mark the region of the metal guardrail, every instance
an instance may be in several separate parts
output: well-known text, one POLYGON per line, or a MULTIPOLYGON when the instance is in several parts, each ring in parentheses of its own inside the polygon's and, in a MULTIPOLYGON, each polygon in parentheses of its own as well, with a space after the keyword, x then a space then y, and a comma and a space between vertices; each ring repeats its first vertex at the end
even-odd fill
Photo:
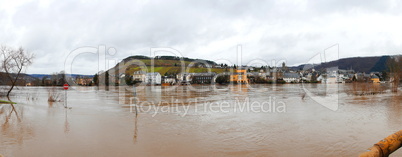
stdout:
POLYGON ((392 153, 401 147, 402 143, 402 130, 399 131, 389 136, 375 144, 365 152, 361 154, 360 153, 360 157, 387 157, 392 153))

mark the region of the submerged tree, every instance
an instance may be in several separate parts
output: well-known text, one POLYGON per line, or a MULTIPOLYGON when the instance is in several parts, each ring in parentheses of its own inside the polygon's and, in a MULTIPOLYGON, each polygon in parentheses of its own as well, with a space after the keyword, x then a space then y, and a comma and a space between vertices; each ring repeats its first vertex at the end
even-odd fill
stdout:
POLYGON ((8 79, 10 87, 7 93, 7 96, 9 96, 14 87, 19 79, 20 79, 21 73, 24 70, 30 65, 32 64, 32 61, 34 57, 34 55, 29 53, 26 51, 21 47, 18 49, 14 49, 7 46, 1 46, 0 51, 0 62, 1 60, 0 68, 5 74, 7 79, 8 79))
POLYGON ((96 73, 93 78, 93 82, 95 85, 96 86, 100 85, 99 84, 99 75, 96 73))
POLYGON ((105 74, 105 85, 108 86, 109 86, 109 71, 106 71, 105 74))
POLYGON ((397 92, 397 89, 401 80, 402 76, 402 57, 400 56, 395 56, 390 58, 387 63, 390 74, 390 81, 392 84, 392 92, 397 92))
POLYGON ((228 75, 220 75, 216 78, 215 82, 220 84, 224 84, 229 83, 230 79, 230 76, 228 75))

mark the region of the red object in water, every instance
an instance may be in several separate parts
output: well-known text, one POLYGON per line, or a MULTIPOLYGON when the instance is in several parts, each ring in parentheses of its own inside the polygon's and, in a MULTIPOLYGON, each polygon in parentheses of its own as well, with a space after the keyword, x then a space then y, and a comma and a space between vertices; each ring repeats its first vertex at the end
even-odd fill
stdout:
POLYGON ((69 86, 66 82, 63 86, 64 89, 67 90, 68 90, 69 86))

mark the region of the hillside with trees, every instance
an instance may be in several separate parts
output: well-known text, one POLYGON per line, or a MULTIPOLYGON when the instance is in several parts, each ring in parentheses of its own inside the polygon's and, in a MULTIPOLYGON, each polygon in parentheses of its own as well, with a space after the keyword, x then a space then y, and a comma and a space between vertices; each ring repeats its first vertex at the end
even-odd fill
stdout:
POLYGON ((174 75, 182 72, 182 66, 185 66, 187 72, 193 73, 208 72, 209 68, 213 72, 220 73, 225 72, 225 65, 221 65, 216 63, 212 61, 201 59, 193 59, 185 57, 167 56, 157 56, 153 58, 145 56, 131 56, 122 60, 122 62, 107 71, 114 71, 115 74, 122 71, 126 74, 132 74, 136 71, 141 70, 147 72, 158 72, 162 75, 174 75), (126 66, 126 70, 119 69, 118 65, 122 63, 126 66))
MULTIPOLYGON (((328 68, 334 67, 338 67, 338 69, 352 69, 357 72, 363 72, 367 73, 374 72, 383 72, 388 71, 387 62, 389 60, 390 56, 378 56, 374 57, 361 57, 345 58, 334 61, 314 65, 315 70, 322 70, 328 68)), ((303 69, 306 65, 310 67, 312 65, 307 65, 303 64, 305 65, 300 65, 295 67, 291 67, 292 69, 297 70, 303 69)))

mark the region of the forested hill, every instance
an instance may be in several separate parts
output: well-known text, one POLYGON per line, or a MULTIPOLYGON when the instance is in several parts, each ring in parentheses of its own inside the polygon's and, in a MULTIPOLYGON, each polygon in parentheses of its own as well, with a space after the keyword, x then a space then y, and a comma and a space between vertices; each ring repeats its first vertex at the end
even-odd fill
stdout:
MULTIPOLYGON (((367 73, 372 72, 382 72, 387 70, 387 62, 390 57, 391 56, 377 56, 373 57, 359 57, 345 58, 334 61, 323 63, 317 65, 313 65, 316 70, 320 70, 332 67, 337 67, 340 69, 352 69, 357 72, 363 72, 367 73)), ((304 66, 307 66, 305 65, 302 65, 294 67, 290 67, 296 70, 303 69, 304 66)))
MULTIPOLYGON (((121 63, 123 63, 128 67, 124 70, 126 74, 131 74, 136 71, 140 70, 150 72, 158 72, 163 75, 172 74, 176 74, 182 72, 181 66, 183 65, 186 67, 192 66, 188 70, 188 72, 196 72, 194 73, 203 72, 208 72, 209 68, 212 72, 221 73, 225 70, 221 68, 214 68, 218 64, 213 61, 202 59, 194 59, 185 57, 169 56, 158 56, 154 57, 142 56, 136 55, 138 56, 131 56, 123 59, 121 63)), ((112 71, 116 72, 121 70, 117 67, 118 63, 116 66, 107 71, 112 71)))

